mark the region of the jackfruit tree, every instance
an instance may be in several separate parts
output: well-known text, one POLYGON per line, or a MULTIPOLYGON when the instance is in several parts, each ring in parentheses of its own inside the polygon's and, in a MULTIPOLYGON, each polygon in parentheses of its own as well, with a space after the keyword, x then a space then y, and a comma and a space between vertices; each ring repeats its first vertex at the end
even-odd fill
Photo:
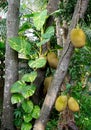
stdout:
MULTIPOLYGON (((77 69, 78 66, 75 68, 77 60, 74 60, 74 52, 79 52, 82 48, 89 52, 89 51, 85 46, 87 41, 86 30, 82 28, 83 21, 86 21, 85 17, 85 13, 89 4, 89 0, 80 0, 74 1, 56 0, 43 1, 39 0, 37 1, 30 1, 31 7, 28 5, 27 6, 23 5, 23 9, 24 7, 28 7, 28 11, 20 14, 20 20, 26 20, 21 23, 19 28, 19 2, 13 3, 14 1, 9 0, 8 3, 7 28, 7 40, 6 49, 5 66, 6 64, 5 78, 4 99, 3 103, 2 126, 2 130, 5 128, 6 129, 14 130, 13 124, 12 119, 13 121, 13 109, 11 104, 18 104, 14 108, 14 123, 15 129, 19 129, 28 130, 32 129, 35 130, 44 130, 48 128, 46 126, 53 109, 54 110, 59 113, 58 123, 55 125, 59 129, 64 130, 73 129, 78 130, 75 119, 74 120, 74 115, 76 115, 76 120, 79 115, 77 115, 82 107, 81 100, 73 96, 77 94, 73 91, 76 89, 71 86, 73 82, 72 77, 74 80, 74 84, 76 84, 75 79, 78 77, 80 81, 85 75, 84 73, 82 78, 79 73, 84 71, 81 63, 77 74, 72 73, 74 69, 77 69), (24 70, 24 74, 18 78, 18 58, 25 58, 27 66, 27 70, 24 70), (41 5, 43 6, 37 8, 33 8, 34 2, 35 2, 35 6, 45 3, 46 1, 46 5, 41 5), (7 110, 7 104, 10 107, 7 110), (18 8, 16 13, 16 7, 18 8), (39 106, 41 107, 41 112, 39 107, 39 106), (6 113, 10 114, 6 116, 6 113), (11 14, 8 12, 12 11, 11 14)), ((82 87, 84 88, 87 81, 87 79, 82 87)), ((90 74, 86 74, 88 79, 89 75, 90 74)), ((81 62, 83 60, 80 58, 81 62)), ((28 3, 28 1, 25 2, 28 3)))
MULTIPOLYGON (((38 127, 40 130, 44 130, 46 126, 46 122, 48 121, 48 118, 52 109, 57 96, 59 91, 60 87, 61 86, 65 76, 66 76, 67 71, 71 56, 74 49, 73 45, 70 43, 70 31, 77 26, 79 19, 84 17, 85 12, 87 8, 88 2, 90 1, 80 1, 78 0, 76 5, 74 13, 72 19, 69 29, 67 39, 66 38, 64 49, 63 49, 61 58, 59 60, 58 66, 53 79, 50 87, 45 98, 41 111, 39 119, 35 122, 34 129, 32 130, 37 130, 38 127), (80 15, 79 13, 80 11, 80 15)), ((74 123, 72 123, 74 121, 73 116, 73 115, 70 111, 70 110, 66 109, 68 110, 64 112, 66 116, 66 113, 70 113, 67 115, 70 115, 71 119, 67 120, 68 124, 59 124, 59 129, 64 129, 64 128, 66 129, 71 128, 69 129, 74 129, 78 130, 78 129, 74 123), (68 122, 71 121, 72 121, 72 122, 68 122), (74 128, 71 127, 73 126, 74 128)), ((83 43, 84 45, 85 40, 85 36, 83 32, 82 31, 83 43)), ((77 108, 76 110, 78 111, 79 109, 79 107, 76 101, 74 101, 75 104, 77 108)), ((53 3, 56 3, 51 0, 49 2, 50 6, 51 5, 51 3, 53 8, 53 3)), ((69 109, 73 110, 73 106, 68 105, 69 107, 69 109)), ((61 108, 60 109, 58 105, 58 109, 59 111, 61 108)), ((76 37, 74 36, 72 37, 71 38, 76 37)), ((77 40, 80 41, 78 38, 77 40)), ((57 103, 55 104, 59 105, 57 103)), ((75 39, 73 39, 74 40, 75 42, 75 39)), ((64 117, 66 118, 65 115, 64 117)), ((73 100, 72 98, 71 100, 73 100)), ((68 104, 70 104, 69 102, 68 104)), ((70 99, 69 100, 70 102, 70 99)))

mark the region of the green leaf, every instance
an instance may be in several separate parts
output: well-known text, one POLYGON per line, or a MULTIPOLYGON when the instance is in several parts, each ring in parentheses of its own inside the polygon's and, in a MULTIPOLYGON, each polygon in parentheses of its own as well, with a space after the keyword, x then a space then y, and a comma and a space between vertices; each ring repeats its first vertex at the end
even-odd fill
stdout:
POLYGON ((63 48, 63 47, 57 44, 58 45, 55 45, 54 49, 55 49, 58 50, 56 49, 62 50, 63 48))
POLYGON ((33 14, 33 17, 34 25, 38 31, 39 30, 42 29, 43 26, 47 17, 47 10, 43 10, 42 12, 37 12, 33 14))
POLYGON ((31 123, 27 123, 23 122, 21 126, 21 130, 31 130, 32 126, 32 124, 31 123))
POLYGON ((35 105, 33 110, 32 117, 36 119, 38 118, 40 114, 40 110, 39 106, 35 105))
POLYGON ((26 31, 26 30, 31 28, 32 27, 30 23, 28 22, 24 22, 26 23, 22 23, 24 24, 20 27, 19 32, 20 33, 26 31))
POLYGON ((30 43, 25 40, 25 39, 17 37, 14 37, 9 39, 9 44, 11 48, 22 54, 26 55, 30 55, 30 51, 31 47, 30 43))
POLYGON ((4 43, 0 41, 0 49, 5 49, 5 44, 4 43))
POLYGON ((35 93, 36 87, 34 84, 30 84, 32 85, 29 85, 25 87, 24 88, 21 93, 25 99, 26 98, 27 98, 31 96, 35 93))
POLYGON ((35 68, 36 69, 41 68, 45 66, 47 61, 46 60, 44 57, 40 57, 42 58, 39 58, 34 61, 29 61, 29 63, 28 63, 30 67, 34 69, 35 68))
POLYGON ((53 26, 49 26, 51 27, 48 27, 46 31, 42 36, 42 38, 46 39, 50 39, 54 34, 54 30, 55 31, 53 26))
POLYGON ((36 86, 33 84, 27 86, 24 82, 20 81, 18 81, 14 83, 11 87, 11 93, 21 93, 24 98, 27 98, 33 95, 36 89, 36 86))
POLYGON ((33 72, 25 74, 22 78, 23 81, 28 82, 33 82, 37 76, 37 72, 33 71, 33 72))
POLYGON ((25 88, 26 84, 21 81, 18 81, 14 83, 11 87, 11 93, 21 93, 24 88, 25 88))
POLYGON ((13 94, 11 98, 11 103, 14 104, 21 102, 25 99, 24 98, 21 94, 13 94))
POLYGON ((29 18, 33 17, 33 13, 29 14, 27 14, 23 15, 23 18, 29 18))
POLYGON ((43 39, 42 41, 37 43, 36 45, 39 47, 48 42, 50 39, 43 39))
POLYGON ((26 123, 29 123, 32 119, 32 115, 28 113, 29 114, 25 114, 24 113, 23 118, 26 123))
POLYGON ((23 110, 27 113, 31 113, 33 109, 33 105, 32 101, 26 100, 22 103, 22 106, 23 110))

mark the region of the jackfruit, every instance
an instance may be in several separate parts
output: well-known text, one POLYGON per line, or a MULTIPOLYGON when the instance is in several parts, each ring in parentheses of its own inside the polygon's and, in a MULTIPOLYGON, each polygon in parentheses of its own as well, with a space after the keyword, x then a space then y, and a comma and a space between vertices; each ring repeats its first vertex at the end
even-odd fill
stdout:
POLYGON ((54 52, 50 52, 49 54, 48 52, 47 59, 50 67, 53 67, 51 68, 56 69, 58 64, 58 59, 55 53, 54 52))
POLYGON ((83 30, 79 28, 75 28, 71 30, 70 35, 71 42, 75 48, 76 47, 79 48, 84 46, 86 42, 86 36, 83 30))
POLYGON ((71 96, 68 100, 68 106, 71 111, 75 112, 79 111, 80 107, 79 109, 79 105, 76 100, 72 97, 71 96))
POLYGON ((43 93, 46 94, 48 90, 49 86, 50 87, 53 77, 51 75, 50 77, 46 77, 44 81, 44 86, 43 93))
POLYGON ((63 96, 59 96, 56 100, 55 105, 55 109, 60 112, 66 109, 67 105, 67 96, 65 95, 61 95, 63 96))

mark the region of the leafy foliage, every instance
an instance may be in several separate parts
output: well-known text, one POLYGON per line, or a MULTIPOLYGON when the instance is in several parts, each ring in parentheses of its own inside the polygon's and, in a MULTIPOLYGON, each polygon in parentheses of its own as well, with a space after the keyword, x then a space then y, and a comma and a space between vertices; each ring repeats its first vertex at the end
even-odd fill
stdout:
POLYGON ((7 0, 4 0, 0 1, 0 8, 3 7, 1 8, 5 8, 8 4, 7 0))
POLYGON ((24 97, 20 94, 16 94, 18 93, 14 94, 13 94, 11 98, 11 103, 14 104, 22 102, 24 99, 24 97))
POLYGON ((21 127, 22 130, 27 130, 25 129, 29 130, 33 127, 32 126, 30 122, 31 122, 33 118, 37 119, 39 116, 40 110, 39 106, 37 109, 36 107, 33 103, 29 98, 29 97, 33 95, 36 89, 36 86, 32 83, 35 79, 37 75, 37 74, 35 71, 28 74, 25 74, 22 78, 22 80, 19 80, 12 85, 11 88, 12 97, 11 98, 11 102, 12 104, 16 104, 20 103, 20 106, 16 109, 14 113, 15 117, 14 122, 16 127, 21 127), (29 83, 30 81, 30 85, 27 85, 27 83, 29 83))
MULTIPOLYGON (((32 101, 29 98, 33 95, 35 91, 35 86, 31 83, 36 79, 37 75, 35 71, 40 68, 43 68, 46 64, 46 59, 42 57, 41 59, 40 55, 42 54, 41 46, 50 40, 54 34, 55 31, 53 26, 48 27, 45 31, 44 27, 45 23, 47 18, 48 18, 47 14, 47 10, 43 10, 43 11, 31 13, 23 16, 29 20, 31 19, 32 22, 26 22, 21 26, 19 34, 20 36, 24 35, 24 34, 26 30, 31 28, 33 29, 33 33, 36 35, 37 39, 35 39, 32 43, 31 40, 26 41, 24 36, 22 39, 21 37, 15 38, 9 40, 10 44, 11 47, 15 50, 27 56, 28 54, 28 58, 29 62, 28 62, 30 69, 31 67, 34 71, 32 73, 28 73, 24 75, 20 81, 18 81, 12 86, 11 91, 13 94, 11 100, 13 104, 20 102, 21 108, 20 113, 16 111, 16 116, 17 120, 20 120, 20 124, 17 121, 16 125, 17 127, 17 124, 20 126, 22 130, 27 130, 32 128, 31 124, 32 118, 37 119, 39 116, 40 110, 39 106, 34 105, 32 101), (17 117, 21 117, 19 119, 17 117), (21 95, 23 96, 18 96, 21 95), (21 115, 22 112, 22 117, 21 115)), ((83 128, 88 129, 86 125, 91 126, 90 120, 90 116, 86 116, 89 115, 90 108, 89 105, 88 100, 90 103, 90 97, 88 93, 85 93, 87 90, 84 93, 84 88, 83 90, 82 85, 81 79, 85 76, 86 72, 90 72, 91 68, 90 66, 91 64, 91 49, 87 42, 87 44, 84 48, 76 49, 75 50, 74 55, 73 55, 71 60, 69 69, 70 79, 72 83, 77 85, 73 87, 69 83, 67 93, 70 89, 71 91, 71 95, 73 95, 79 101, 81 109, 80 113, 75 113, 75 117, 77 124, 81 129, 82 130, 83 128), (88 107, 89 111, 87 113, 86 107, 88 107), (84 100, 85 102, 84 106, 83 107, 84 100), (84 120, 83 121, 83 122, 80 121, 84 120)), ((60 12, 62 20, 66 20, 66 21, 70 22, 73 13, 76 0, 71 0, 67 2, 62 1, 60 5, 60 12)), ((53 129, 53 126, 57 127, 57 118, 56 121, 54 116, 53 119, 48 122, 47 126, 47 130, 53 129)), ((55 40, 55 36, 54 38, 53 36, 54 40, 52 39, 53 44, 54 44, 55 40)), ((89 40, 89 44, 90 42, 90 35, 88 32, 89 40)), ((57 51, 57 47, 60 48, 58 47, 60 46, 55 46, 57 51)), ((59 12, 58 10, 57 15, 59 12)), ((54 45, 53 47, 55 50, 54 45)))
POLYGON ((38 105, 35 105, 33 110, 32 117, 36 119, 38 118, 40 113, 40 109, 38 105))
POLYGON ((31 113, 31 112, 33 109, 33 105, 32 101, 25 100, 22 104, 22 106, 23 110, 27 113, 31 113))
POLYGON ((91 61, 90 56, 91 58, 91 52, 90 54, 91 49, 89 47, 88 49, 85 47, 81 49, 75 49, 75 51, 74 55, 73 55, 70 63, 69 72, 72 79, 73 80, 81 80, 82 74, 84 76, 87 71, 88 73, 90 68, 87 67, 90 67, 91 61))
POLYGON ((30 55, 30 51, 31 47, 30 43, 28 43, 25 39, 18 37, 13 38, 9 39, 9 44, 11 47, 13 49, 19 52, 20 53, 24 54, 25 56, 30 55))
MULTIPOLYGON (((71 20, 74 10, 77 0, 68 0, 64 2, 64 0, 62 0, 60 3, 60 15, 63 21, 64 20, 71 22, 69 21, 71 20), (69 14, 70 14, 70 15, 69 16, 69 14)), ((87 10, 84 17, 84 20, 83 20, 86 24, 91 26, 91 21, 90 23, 91 19, 91 15, 90 14, 91 10, 90 6, 91 8, 91 0, 89 2, 89 4, 87 10)))
POLYGON ((40 58, 39 58, 33 61, 29 61, 29 63, 28 63, 31 68, 36 69, 41 68, 45 66, 47 61, 46 60, 46 59, 42 57, 40 58))
POLYGON ((25 74, 24 76, 23 74, 22 80, 26 82, 32 82, 36 79, 37 75, 37 73, 38 72, 34 71, 33 72, 25 74))
POLYGON ((89 112, 91 108, 91 96, 89 94, 89 90, 87 85, 84 89, 82 86, 82 84, 83 83, 79 82, 74 86, 73 85, 72 89, 71 93, 72 91, 71 95, 75 97, 78 101, 80 105, 80 112, 78 113, 73 114, 75 115, 75 117, 76 123, 80 130, 86 130, 84 129, 89 130, 91 125, 90 119, 91 121, 91 113, 89 113, 89 112))
POLYGON ((33 14, 33 18, 34 26, 35 26, 37 30, 41 30, 44 24, 47 17, 47 10, 43 10, 42 12, 37 12, 33 14))
POLYGON ((26 122, 22 123, 21 128, 21 130, 31 130, 32 126, 32 124, 28 123, 24 123, 26 122))

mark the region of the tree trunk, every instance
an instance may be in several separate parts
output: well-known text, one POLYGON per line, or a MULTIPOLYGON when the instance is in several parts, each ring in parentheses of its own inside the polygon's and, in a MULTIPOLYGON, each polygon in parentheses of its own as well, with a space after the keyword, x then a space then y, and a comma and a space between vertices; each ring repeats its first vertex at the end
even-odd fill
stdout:
POLYGON ((10 48, 9 44, 8 43, 8 39, 12 37, 14 37, 18 35, 19 21, 19 12, 20 0, 8 0, 8 6, 7 23, 7 37, 6 46, 5 63, 5 82, 4 93, 3 108, 2 119, 1 130, 14 130, 13 123, 13 108, 11 104, 11 95, 10 90, 11 86, 18 78, 18 53, 10 48))
POLYGON ((33 130, 45 130, 46 124, 48 120, 50 114, 55 101, 59 90, 60 89, 60 85, 61 86, 67 72, 68 67, 72 53, 74 48, 73 47, 71 43, 70 44, 70 40, 69 33, 70 35, 70 30, 75 27, 78 22, 80 18, 81 15, 81 19, 84 14, 86 10, 89 0, 78 0, 76 6, 73 16, 71 24, 69 28, 68 37, 67 36, 66 46, 64 47, 62 56, 59 62, 59 64, 55 73, 54 76, 51 86, 49 89, 43 104, 41 111, 40 116, 38 120, 36 120, 33 130))

